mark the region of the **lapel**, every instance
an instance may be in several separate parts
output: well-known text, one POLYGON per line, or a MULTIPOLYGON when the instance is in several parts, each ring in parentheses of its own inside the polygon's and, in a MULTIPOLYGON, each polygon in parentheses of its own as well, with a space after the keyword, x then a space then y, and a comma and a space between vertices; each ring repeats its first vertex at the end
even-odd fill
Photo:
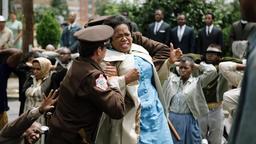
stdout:
POLYGON ((182 42, 185 35, 188 31, 188 29, 186 25, 184 31, 184 32, 181 38, 181 41, 179 42, 182 42))
POLYGON ((173 34, 175 38, 175 41, 179 42, 178 33, 178 26, 176 26, 173 31, 175 33, 173 34))
POLYGON ((160 26, 157 32, 158 32, 163 29, 164 23, 164 21, 160 26))
POLYGON ((154 21, 150 28, 154 34, 155 23, 154 21))
MULTIPOLYGON (((255 23, 249 23, 251 22, 247 23, 245 27, 244 28, 244 32, 243 32, 245 35, 250 33, 255 26, 256 28, 255 24, 256 25, 255 23), (246 32, 246 33, 245 34, 245 32, 246 32)), ((239 24, 241 25, 241 23, 239 24)), ((241 27, 241 28, 242 28, 243 27, 241 27)))

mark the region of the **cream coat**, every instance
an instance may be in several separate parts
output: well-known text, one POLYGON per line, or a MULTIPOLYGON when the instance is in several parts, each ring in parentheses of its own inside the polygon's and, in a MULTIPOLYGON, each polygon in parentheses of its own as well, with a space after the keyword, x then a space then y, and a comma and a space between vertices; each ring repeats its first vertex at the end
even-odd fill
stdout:
MULTIPOLYGON (((133 43, 129 54, 126 54, 111 50, 107 50, 106 57, 105 55, 104 61, 109 62, 114 62, 118 69, 119 76, 111 78, 110 82, 113 86, 118 87, 121 91, 126 97, 126 99, 131 99, 131 103, 126 101, 126 109, 127 111, 125 116, 120 120, 116 120, 110 119, 107 115, 103 114, 101 121, 99 125, 98 134, 96 138, 96 144, 137 144, 139 138, 140 114, 140 101, 137 94, 138 86, 139 88, 138 82, 134 82, 127 85, 125 85, 125 81, 124 76, 127 72, 135 67, 134 60, 134 56, 138 56, 151 63, 153 68, 154 80, 155 86, 158 92, 159 98, 162 104, 164 104, 164 100, 160 81, 156 70, 153 64, 152 59, 146 50, 142 47, 133 43)), ((162 105, 165 107, 167 106, 162 105)))

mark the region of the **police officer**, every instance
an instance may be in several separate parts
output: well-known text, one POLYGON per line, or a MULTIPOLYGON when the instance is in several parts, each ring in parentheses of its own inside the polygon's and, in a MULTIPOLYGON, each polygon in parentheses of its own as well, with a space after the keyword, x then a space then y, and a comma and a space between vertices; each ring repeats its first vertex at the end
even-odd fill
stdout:
POLYGON ((72 65, 61 84, 59 92, 60 97, 56 106, 56 109, 49 123, 50 129, 46 144, 71 144, 94 143, 97 132, 98 126, 102 113, 104 112, 112 118, 115 119, 123 118, 125 109, 124 98, 118 90, 109 85, 108 80, 103 71, 99 65, 105 56, 106 47, 109 43, 109 39, 113 34, 114 30, 110 27, 105 25, 97 25, 99 26, 94 26, 83 29, 75 33, 75 35, 80 41, 79 57, 75 60, 74 60, 72 65))

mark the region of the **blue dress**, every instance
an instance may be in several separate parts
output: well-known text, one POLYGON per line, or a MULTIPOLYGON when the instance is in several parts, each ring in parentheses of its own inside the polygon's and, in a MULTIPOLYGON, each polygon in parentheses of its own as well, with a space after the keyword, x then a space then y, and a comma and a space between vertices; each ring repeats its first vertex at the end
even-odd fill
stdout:
POLYGON ((155 87, 153 83, 154 80, 153 75, 153 69, 151 64, 145 60, 139 57, 135 56, 134 58, 136 67, 140 72, 139 86, 138 91, 138 95, 141 102, 141 110, 140 125, 140 129, 139 144, 173 144, 172 138, 164 112, 163 107, 158 97, 158 94, 155 87))

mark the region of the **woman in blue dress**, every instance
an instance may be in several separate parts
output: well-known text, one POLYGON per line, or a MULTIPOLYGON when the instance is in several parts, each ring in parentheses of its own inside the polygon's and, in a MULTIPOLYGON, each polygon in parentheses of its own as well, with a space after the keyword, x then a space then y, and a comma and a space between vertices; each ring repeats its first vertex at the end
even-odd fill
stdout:
POLYGON ((165 111, 163 106, 164 102, 161 85, 155 68, 153 64, 152 59, 147 51, 142 47, 132 43, 131 30, 130 22, 124 16, 116 16, 104 22, 115 30, 111 40, 112 48, 108 49, 104 61, 110 63, 117 68, 117 76, 110 76, 112 86, 116 83, 116 85, 126 97, 126 114, 122 120, 110 120, 104 115, 102 119, 97 137, 96 143, 127 144, 171 144, 173 143, 166 116, 165 115, 165 111), (128 79, 127 74, 133 71, 139 71, 139 79, 130 83, 127 83, 128 79))

